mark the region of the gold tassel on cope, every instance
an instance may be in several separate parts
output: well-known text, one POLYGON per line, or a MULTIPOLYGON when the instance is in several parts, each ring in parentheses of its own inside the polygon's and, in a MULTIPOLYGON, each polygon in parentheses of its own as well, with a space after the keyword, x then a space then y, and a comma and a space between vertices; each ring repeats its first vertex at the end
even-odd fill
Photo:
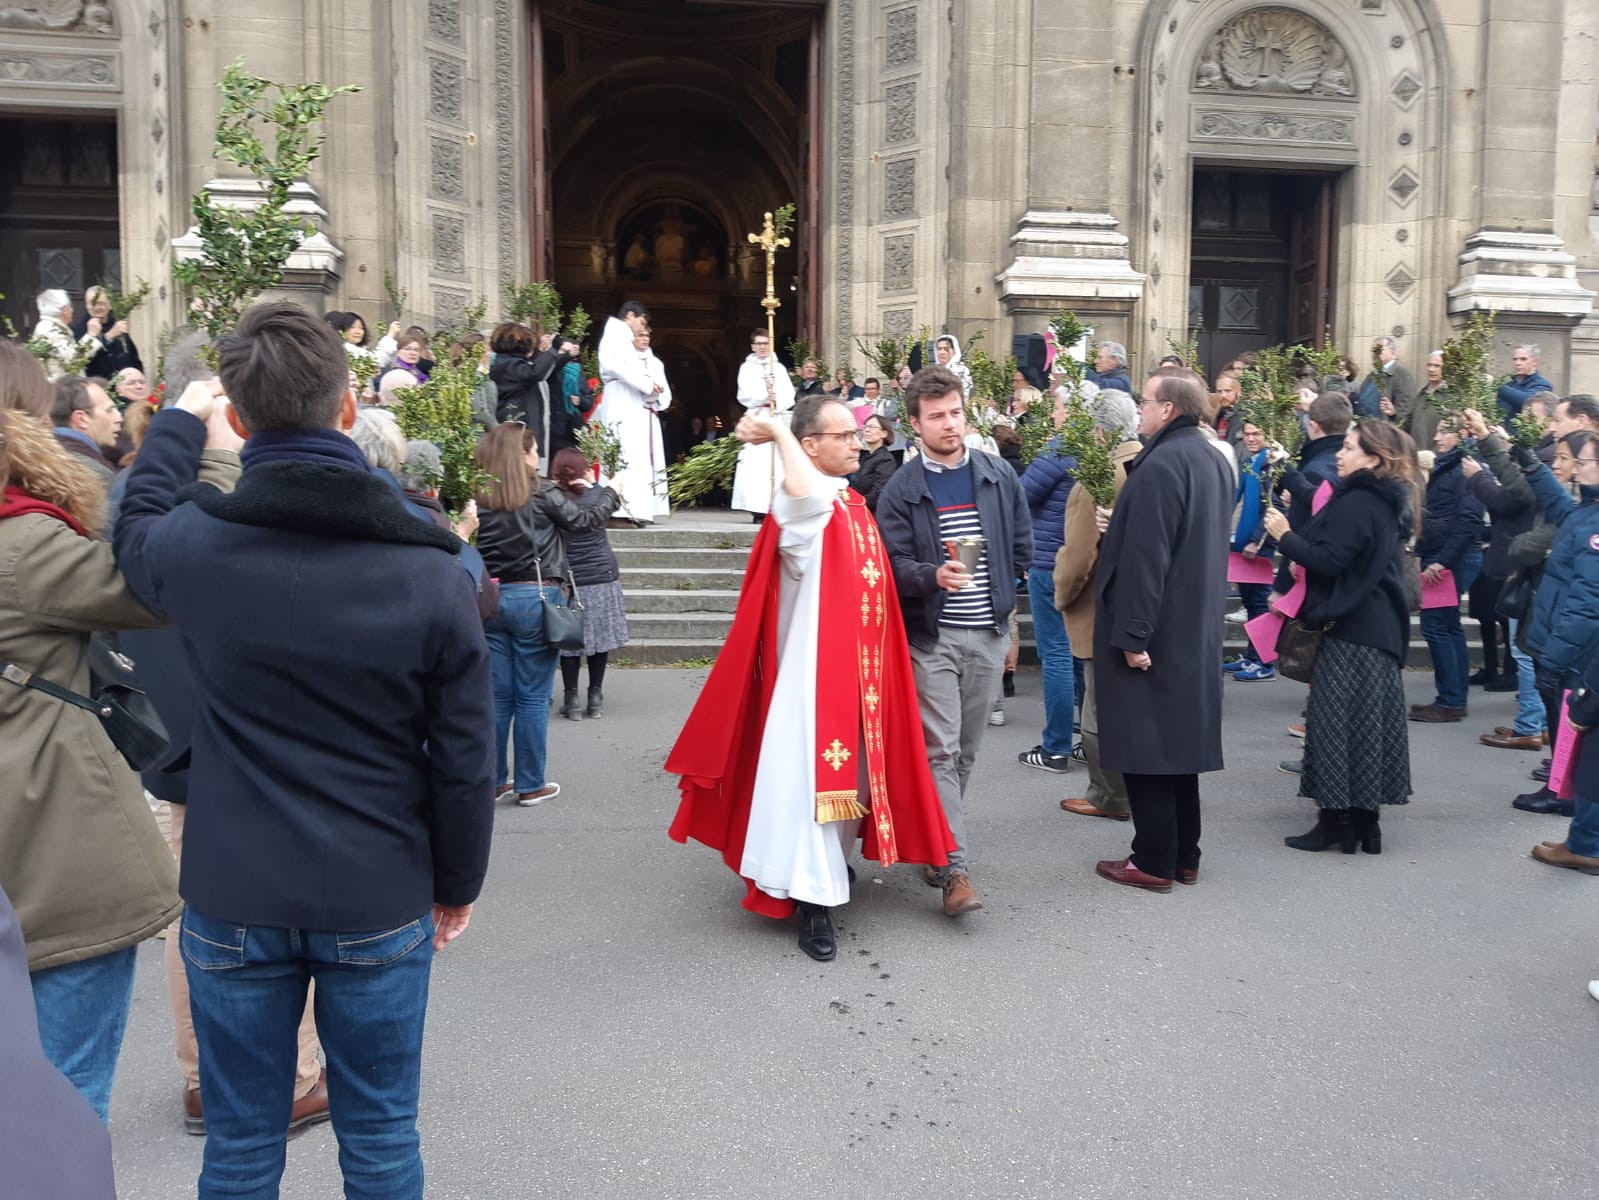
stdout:
POLYGON ((867 810, 859 802, 857 789, 843 791, 826 791, 817 793, 816 820, 819 823, 848 820, 858 820, 867 817, 867 810))

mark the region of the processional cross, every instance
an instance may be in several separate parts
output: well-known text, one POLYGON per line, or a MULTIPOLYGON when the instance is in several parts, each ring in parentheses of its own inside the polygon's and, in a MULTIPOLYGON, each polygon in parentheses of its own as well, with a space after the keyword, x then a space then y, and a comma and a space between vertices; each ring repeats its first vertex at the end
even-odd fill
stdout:
MULTIPOLYGON (((766 292, 760 304, 767 313, 768 333, 768 394, 775 412, 775 370, 776 366, 775 313, 780 304, 775 292, 775 258, 777 249, 790 247, 790 240, 785 236, 778 236, 774 223, 774 214, 768 210, 764 215, 763 230, 759 233, 752 232, 747 235, 749 243, 760 246, 764 252, 766 264, 766 292)), ((771 489, 774 496, 776 487, 775 472, 777 454, 774 448, 771 458, 771 489)))

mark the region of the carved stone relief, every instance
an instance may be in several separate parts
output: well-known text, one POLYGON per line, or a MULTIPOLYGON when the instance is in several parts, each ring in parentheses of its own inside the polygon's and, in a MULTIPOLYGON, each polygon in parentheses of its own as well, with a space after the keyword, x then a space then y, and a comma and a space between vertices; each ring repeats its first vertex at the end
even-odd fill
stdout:
POLYGON ((500 265, 503 272, 512 277, 521 273, 521 260, 518 250, 518 186, 516 141, 520 131, 514 115, 519 95, 515 73, 516 20, 511 0, 495 0, 496 182, 500 265))
POLYGON ((915 158, 902 158, 885 164, 885 179, 884 218, 889 219, 901 219, 917 216, 915 164, 915 158))
POLYGON ((888 292, 901 292, 913 290, 914 282, 915 239, 913 234, 903 234, 886 237, 883 242, 884 264, 883 291, 888 292))
POLYGON ((98 88, 117 88, 118 82, 114 60, 110 57, 71 54, 11 52, 0 54, 0 80, 10 83, 46 83, 98 88))
POLYGON ((886 14, 886 34, 885 67, 892 68, 914 65, 919 59, 917 8, 909 7, 894 10, 886 14))
POLYGON ((909 308, 897 308, 883 311, 881 319, 882 331, 889 336, 902 336, 911 330, 915 312, 909 308))
POLYGON ((885 90, 885 143, 896 144, 915 140, 917 127, 917 84, 913 81, 890 85, 885 90))
POLYGON ((461 45, 461 17, 459 0, 428 0, 427 21, 427 34, 433 39, 453 45, 461 45))
POLYGON ((837 301, 835 336, 847 344, 853 333, 854 166, 855 148, 855 32, 856 0, 838 0, 836 8, 838 62, 846 68, 840 72, 834 97, 837 113, 835 160, 837 164, 834 210, 836 221, 836 236, 833 271, 837 301))
POLYGON ((1282 7, 1265 7, 1244 11, 1219 29, 1200 57, 1193 84, 1195 90, 1284 96, 1355 97, 1346 50, 1325 27, 1304 13, 1282 7))
POLYGON ((464 319, 470 301, 467 292, 450 289, 433 288, 432 293, 435 319, 442 325, 453 325, 464 319))
POLYGON ((1355 124, 1353 118, 1313 116, 1302 114, 1274 112, 1232 112, 1195 110, 1192 136, 1197 140, 1217 140, 1301 143, 1354 148, 1355 124))
POLYGON ((463 66, 456 60, 433 55, 428 56, 430 94, 429 109, 430 116, 437 120, 459 123, 462 117, 463 105, 463 66))
POLYGON ((115 32, 111 6, 105 3, 87 2, 83 0, 30 0, 26 3, 0 3, 0 28, 84 33, 109 35, 115 32))
POLYGON ((465 273, 465 224, 462 218, 445 213, 435 212, 431 214, 432 236, 432 259, 434 271, 444 274, 461 275, 465 273))
POLYGON ((460 201, 465 198, 463 147, 461 142, 453 138, 433 136, 430 145, 430 192, 435 198, 460 201))

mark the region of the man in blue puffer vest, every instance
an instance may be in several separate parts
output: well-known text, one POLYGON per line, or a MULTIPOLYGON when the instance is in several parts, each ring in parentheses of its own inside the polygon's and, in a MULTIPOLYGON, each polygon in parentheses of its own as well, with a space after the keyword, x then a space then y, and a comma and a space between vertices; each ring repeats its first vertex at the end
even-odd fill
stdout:
POLYGON ((1026 574, 1035 642, 1042 667, 1045 717, 1041 743, 1017 756, 1022 764, 1055 773, 1064 773, 1070 768, 1074 729, 1075 679, 1073 656, 1063 617, 1054 604, 1054 563, 1063 543, 1064 511, 1074 481, 1075 459, 1063 453, 1058 440, 1051 441, 1027 468, 1020 480, 1032 517, 1034 551, 1026 574))

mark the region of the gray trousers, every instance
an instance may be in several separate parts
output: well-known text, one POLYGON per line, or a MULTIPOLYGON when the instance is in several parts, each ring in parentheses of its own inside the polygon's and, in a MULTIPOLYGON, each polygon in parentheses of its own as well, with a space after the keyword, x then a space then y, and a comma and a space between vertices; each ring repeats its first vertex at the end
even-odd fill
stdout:
POLYGON ((1099 750, 1097 708, 1095 697, 1093 664, 1091 658, 1080 660, 1084 683, 1084 695, 1080 723, 1081 737, 1089 775, 1086 800, 1105 812, 1120 813, 1130 812, 1125 782, 1120 772, 1108 771, 1102 766, 1099 750))
POLYGON ((942 873, 967 870, 967 841, 964 827, 963 800, 976 755, 997 695, 1009 642, 1008 635, 997 630, 940 627, 938 647, 928 652, 912 646, 910 650, 931 772, 957 848, 949 854, 949 865, 942 873))

